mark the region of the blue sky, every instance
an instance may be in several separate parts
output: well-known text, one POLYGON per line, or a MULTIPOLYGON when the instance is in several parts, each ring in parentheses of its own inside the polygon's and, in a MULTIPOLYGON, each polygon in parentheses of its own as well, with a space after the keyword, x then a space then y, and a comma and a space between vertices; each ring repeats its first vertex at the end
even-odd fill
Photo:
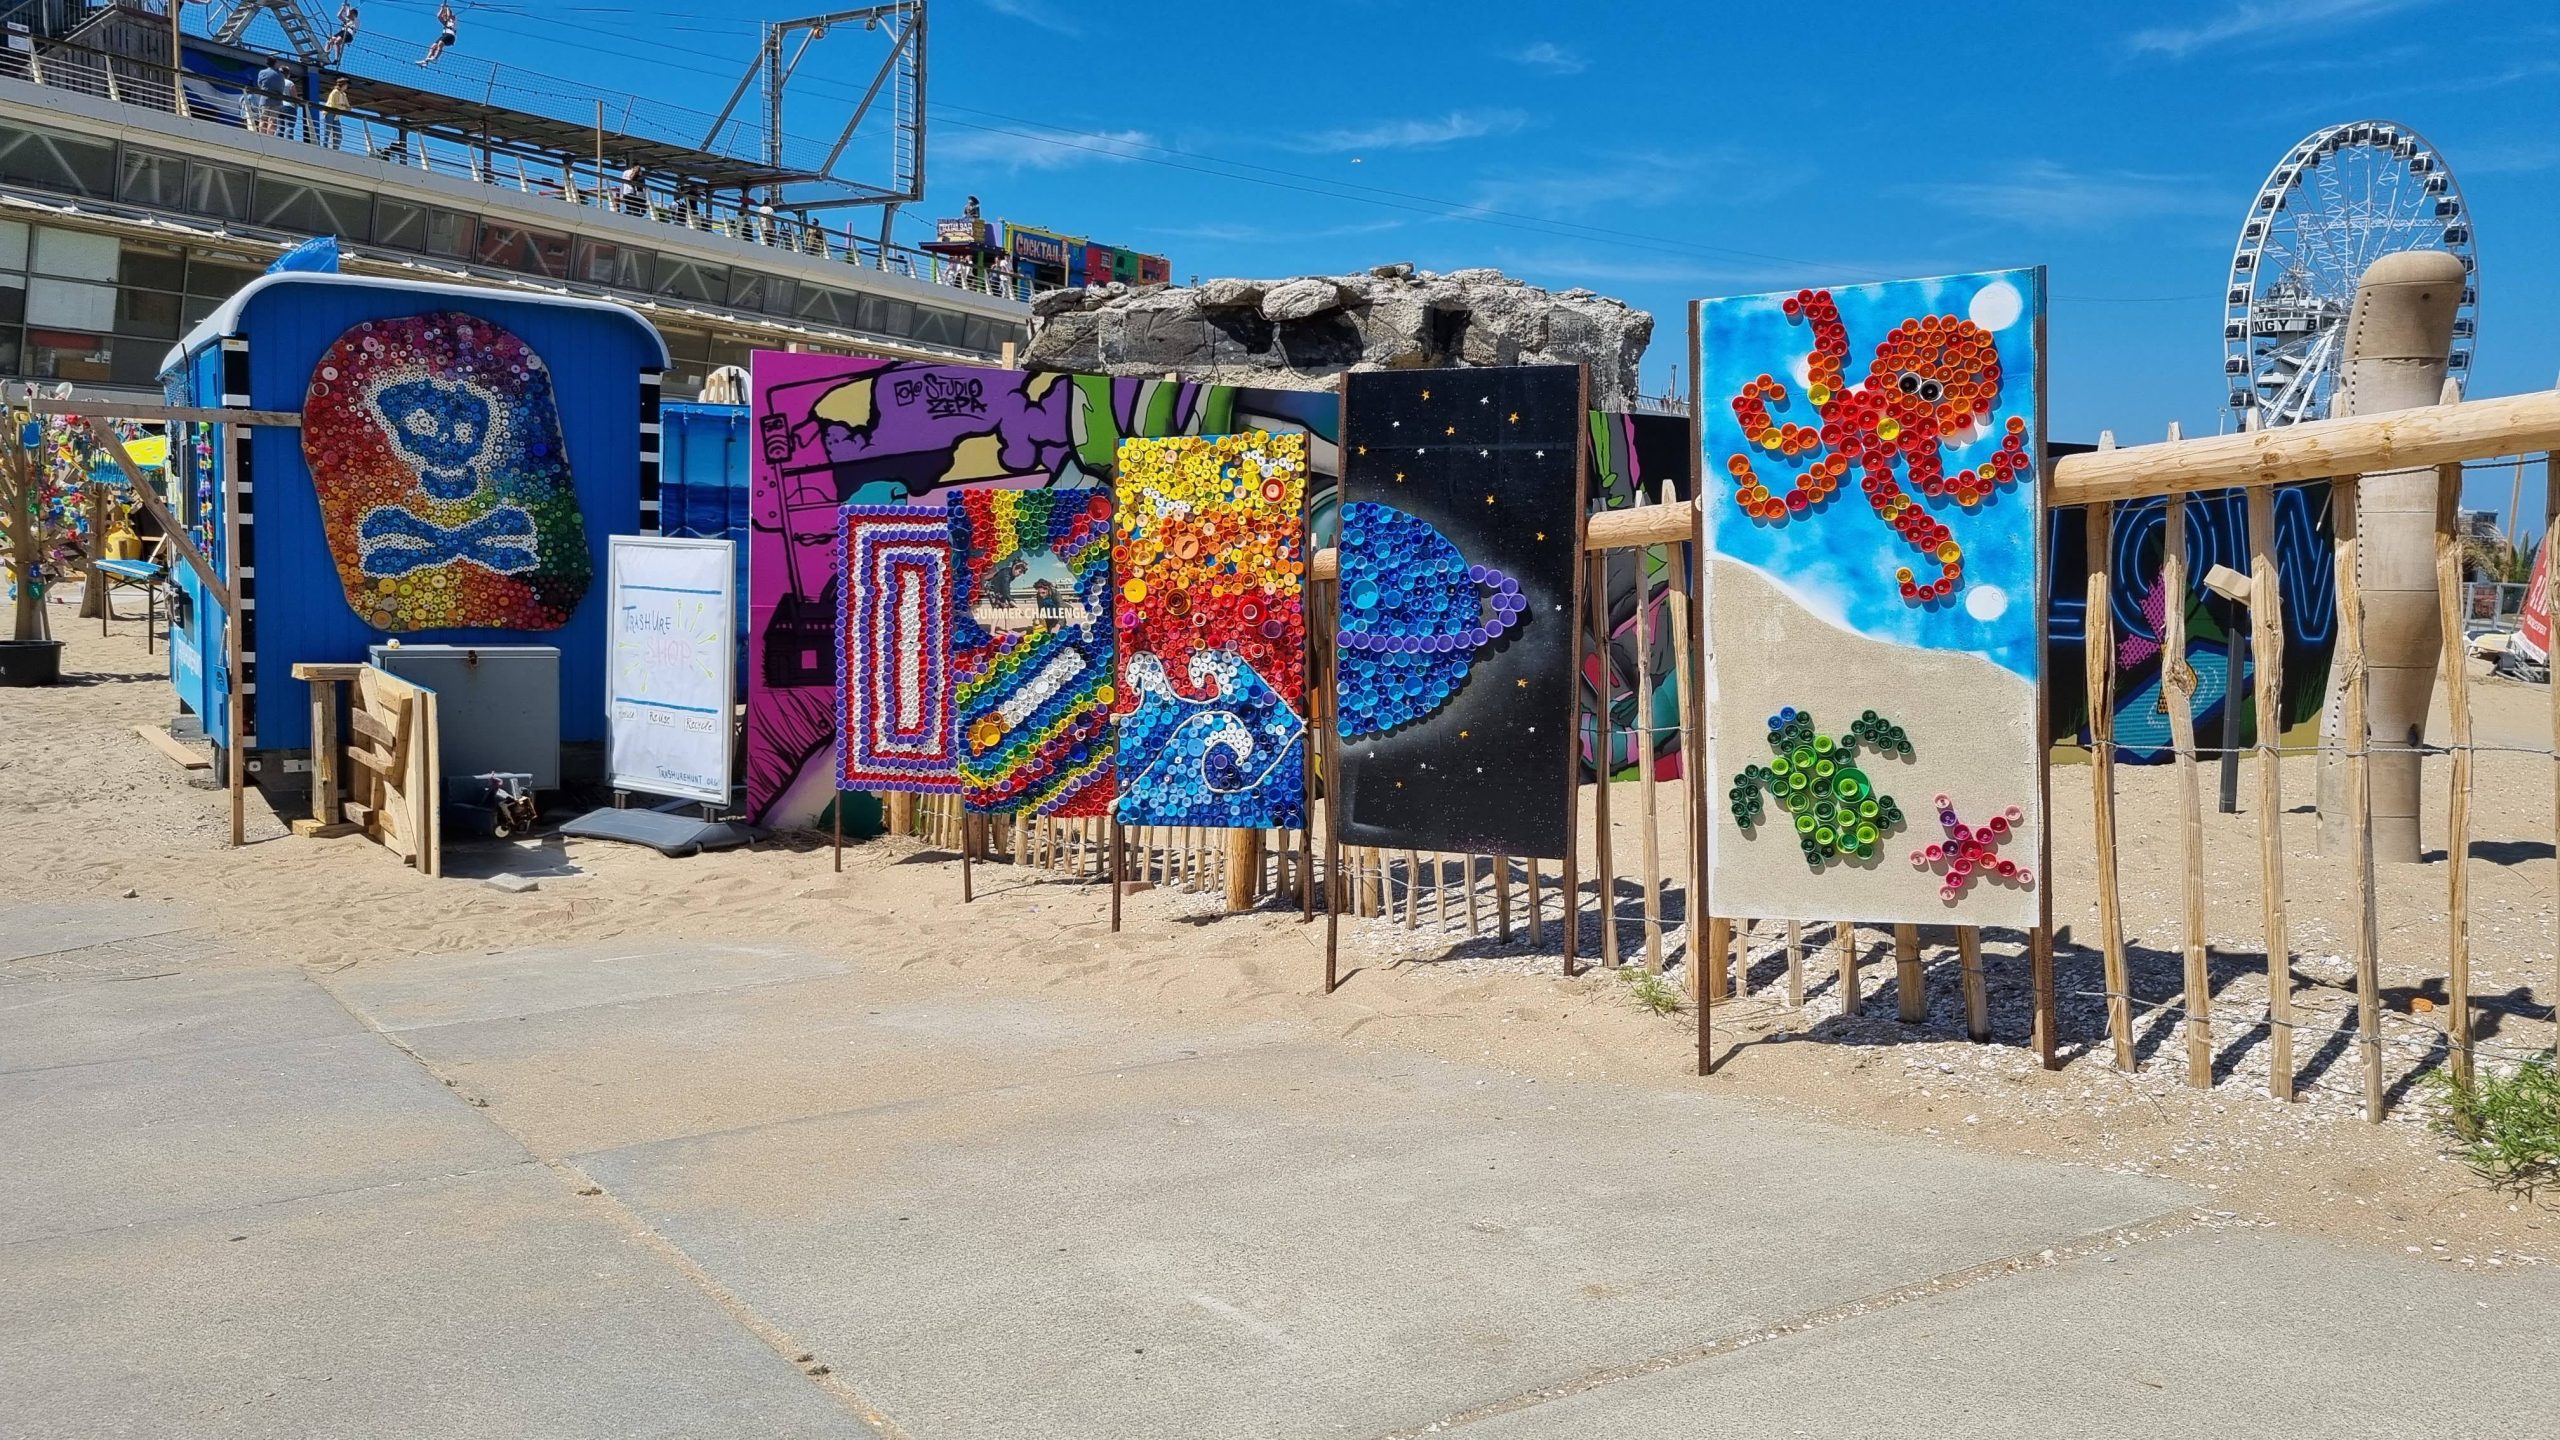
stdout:
MULTIPOLYGON (((1775 288, 2041 264, 2051 267, 2051 435, 2156 439, 2171 419, 2210 433, 2221 414, 2220 294, 2243 209, 2287 146, 2327 122, 2386 117, 2418 128, 2452 164, 2478 228, 2482 302, 2474 395, 2551 386, 2560 369, 2560 14, 2547 0, 2168 0, 2126 5, 1835 3, 1811 26, 1801 6, 1637 3, 1574 7, 1477 0, 1462 5, 1321 0, 1252 8, 1053 0, 934 0, 927 220, 977 192, 990 214, 1170 255, 1175 276, 1286 275, 1408 260, 1436 270, 1490 264, 1550 287, 1586 285, 1656 314, 1646 387, 1685 381, 1685 301, 1775 288)), ((459 60, 495 59, 705 112, 716 110, 756 46, 754 19, 816 10, 804 0, 666 0, 659 6, 509 2, 465 7, 459 60)), ((379 0, 365 7, 368 42, 432 39, 430 0, 379 0)), ((828 134, 844 112, 813 91, 793 130, 828 134)), ((2472 503, 2505 507, 2504 473, 2476 478, 2472 503)), ((837 88, 867 80, 850 47, 827 73, 837 88)), ((2539 516, 2539 474, 2528 477, 2527 512, 2539 516)))

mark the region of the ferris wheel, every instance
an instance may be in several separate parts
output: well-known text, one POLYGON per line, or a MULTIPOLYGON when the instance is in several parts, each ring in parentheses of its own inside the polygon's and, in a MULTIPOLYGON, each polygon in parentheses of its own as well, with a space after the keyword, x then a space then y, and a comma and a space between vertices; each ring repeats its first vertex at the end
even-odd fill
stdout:
POLYGON ((2224 329, 2229 422, 2237 427, 2253 412, 2263 427, 2326 417, 2345 356, 2345 329, 2357 285, 2366 268, 2384 254, 2413 249, 2441 249, 2459 256, 2467 275, 2453 334, 2448 373, 2466 379, 2477 325, 2477 274, 2472 224, 2458 185, 2440 154, 2411 128, 2386 121, 2361 121, 2323 128, 2293 146, 2256 193, 2241 229, 2227 287, 2224 329))

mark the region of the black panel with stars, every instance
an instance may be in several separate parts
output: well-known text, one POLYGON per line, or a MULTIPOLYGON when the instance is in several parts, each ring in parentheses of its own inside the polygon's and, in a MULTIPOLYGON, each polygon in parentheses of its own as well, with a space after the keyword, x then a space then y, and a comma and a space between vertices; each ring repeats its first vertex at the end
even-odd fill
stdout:
MULTIPOLYGON (((1511 619, 1486 595, 1481 616, 1458 622, 1505 628, 1469 653, 1465 676, 1438 708, 1374 735, 1333 737, 1340 771, 1339 834, 1344 845, 1556 859, 1566 855, 1578 675, 1580 520, 1584 512, 1583 383, 1578 366, 1354 373, 1347 378, 1342 436, 1341 503, 1385 505, 1433 528, 1472 565, 1488 566, 1515 581, 1523 604, 1511 619)), ((1337 687, 1361 683, 1358 665, 1340 663, 1352 646, 1337 644, 1337 687)), ((1368 624, 1346 600, 1339 611, 1353 628, 1368 624)), ((1342 575, 1354 573, 1357 558, 1345 554, 1342 575)))

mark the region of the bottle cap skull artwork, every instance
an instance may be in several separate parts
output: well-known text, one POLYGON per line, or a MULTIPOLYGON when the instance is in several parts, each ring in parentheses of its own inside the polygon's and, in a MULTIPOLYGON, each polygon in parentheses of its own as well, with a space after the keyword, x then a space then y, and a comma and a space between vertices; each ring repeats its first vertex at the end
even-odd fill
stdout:
POLYGON ((592 569, 550 371, 529 345, 499 324, 460 312, 442 311, 414 317, 363 322, 340 334, 314 367, 305 401, 302 440, 330 547, 348 604, 367 624, 393 632, 466 627, 547 631, 565 623, 588 590, 592 569))

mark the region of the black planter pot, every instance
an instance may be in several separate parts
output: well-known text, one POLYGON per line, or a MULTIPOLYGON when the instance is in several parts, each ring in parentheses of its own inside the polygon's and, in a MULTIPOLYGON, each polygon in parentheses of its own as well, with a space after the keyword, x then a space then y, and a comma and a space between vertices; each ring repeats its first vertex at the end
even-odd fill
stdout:
POLYGON ((0 639, 0 687, 29 687, 55 684, 60 678, 60 659, 63 642, 56 640, 19 641, 0 639))

